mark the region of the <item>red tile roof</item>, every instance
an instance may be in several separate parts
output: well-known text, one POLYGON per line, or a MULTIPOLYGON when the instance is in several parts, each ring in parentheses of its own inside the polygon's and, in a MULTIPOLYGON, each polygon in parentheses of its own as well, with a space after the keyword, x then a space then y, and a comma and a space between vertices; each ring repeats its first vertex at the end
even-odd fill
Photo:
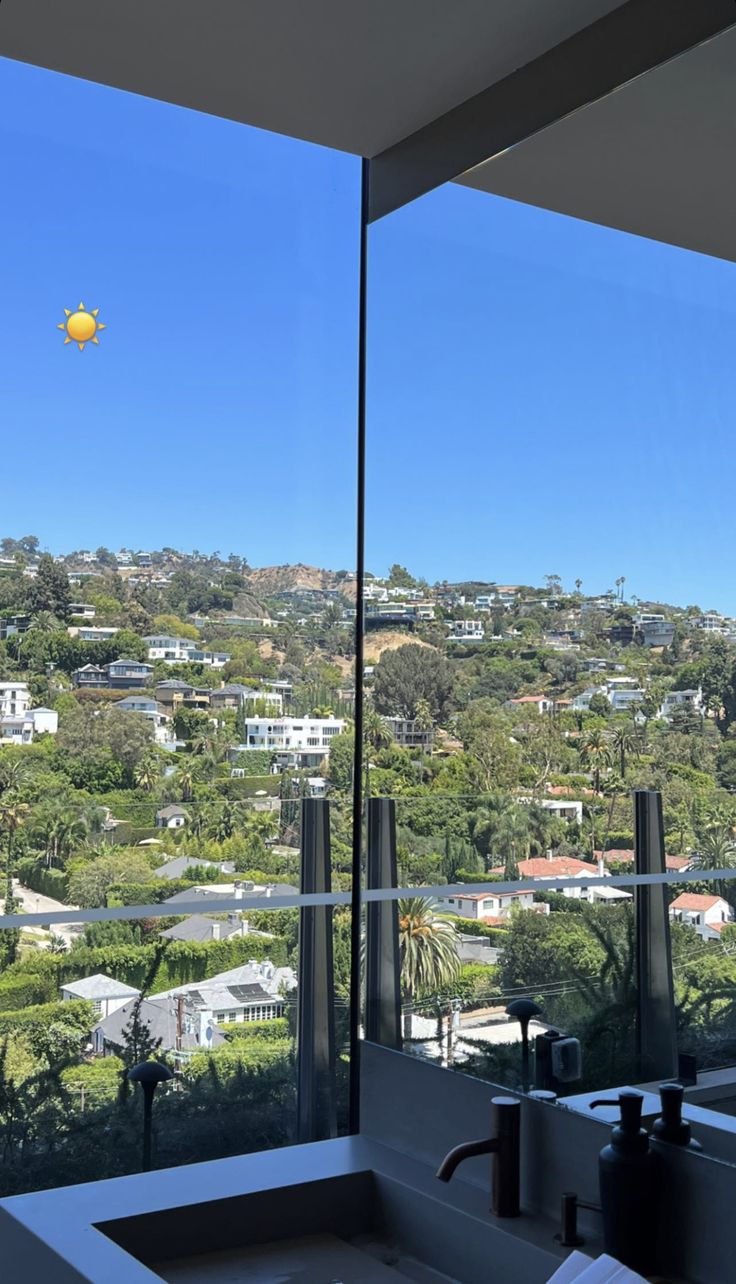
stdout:
POLYGON ((706 911, 723 902, 721 897, 716 896, 691 893, 682 893, 670 904, 670 909, 677 909, 697 911, 706 911))
MULTIPOLYGON (((547 858, 542 857, 518 861, 519 877, 524 878, 546 878, 590 876, 596 876, 598 872, 597 866, 591 863, 585 862, 572 857, 563 857, 547 858)), ((490 872, 503 874, 503 868, 501 867, 490 872)))

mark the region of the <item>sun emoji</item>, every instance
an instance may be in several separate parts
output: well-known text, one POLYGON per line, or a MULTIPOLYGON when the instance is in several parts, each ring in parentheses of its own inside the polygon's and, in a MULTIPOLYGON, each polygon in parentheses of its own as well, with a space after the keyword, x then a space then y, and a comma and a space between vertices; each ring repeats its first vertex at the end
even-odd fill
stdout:
POLYGON ((66 331, 65 344, 76 342, 80 350, 84 350, 85 343, 90 341, 95 344, 99 343, 97 332, 107 327, 97 320, 99 309, 87 310, 81 301, 78 308, 75 312, 64 309, 67 320, 63 323, 58 323, 57 328, 66 331))

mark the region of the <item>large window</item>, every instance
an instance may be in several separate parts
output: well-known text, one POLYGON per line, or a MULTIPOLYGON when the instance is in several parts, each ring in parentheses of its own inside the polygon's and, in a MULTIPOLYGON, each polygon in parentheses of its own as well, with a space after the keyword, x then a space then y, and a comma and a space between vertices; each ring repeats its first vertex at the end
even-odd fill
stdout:
MULTIPOLYGON (((0 61, 0 163, 9 200, 0 213, 3 375, 3 498, 0 547, 0 858, 5 916, 0 938, 0 1194, 134 1171, 140 1166, 141 1101, 125 1075, 135 1062, 155 1055, 175 1073, 158 1092, 153 1163, 162 1166, 302 1140, 296 1048, 302 1049, 297 978, 301 973, 301 814, 310 776, 329 776, 325 718, 338 743, 353 709, 354 626, 342 621, 355 602, 356 414, 360 165, 356 158, 20 64, 0 61), (247 713, 257 713, 281 746, 289 721, 271 727, 267 717, 315 719, 309 763, 297 752, 279 763, 247 713)), ((334 806, 331 920, 335 965, 320 1017, 334 1022, 332 1116, 316 1136, 347 1128, 350 967, 350 804, 340 797, 334 806)))

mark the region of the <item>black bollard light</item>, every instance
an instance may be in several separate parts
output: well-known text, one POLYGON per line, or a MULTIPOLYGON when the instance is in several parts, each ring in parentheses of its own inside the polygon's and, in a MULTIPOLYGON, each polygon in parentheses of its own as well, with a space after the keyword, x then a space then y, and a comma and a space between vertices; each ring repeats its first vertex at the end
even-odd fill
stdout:
POLYGON ((528 1027, 532 1017, 540 1015, 542 1010, 533 1000, 526 998, 521 998, 511 1002, 505 1009, 506 1014, 518 1020, 521 1028, 522 1048, 522 1090, 528 1093, 530 1086, 530 1064, 528 1027))
POLYGON ((128 1080, 134 1083, 140 1083, 143 1093, 143 1142, 142 1171, 150 1171, 151 1165, 152 1117, 152 1108, 155 1091, 159 1083, 171 1080, 174 1073, 165 1065, 155 1060, 148 1060, 137 1065, 128 1072, 128 1080))

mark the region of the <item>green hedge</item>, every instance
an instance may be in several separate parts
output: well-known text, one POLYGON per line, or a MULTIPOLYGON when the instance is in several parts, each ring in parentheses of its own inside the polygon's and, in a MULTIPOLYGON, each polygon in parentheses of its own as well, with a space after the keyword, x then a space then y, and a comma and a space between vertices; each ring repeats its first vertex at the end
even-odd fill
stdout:
POLYGON ((159 953, 161 959, 149 989, 154 992, 198 981, 242 965, 252 959, 270 959, 277 967, 286 964, 286 944, 279 936, 268 940, 252 936, 205 942, 170 941, 162 951, 160 942, 144 945, 122 944, 95 948, 79 947, 64 955, 52 955, 47 951, 34 951, 11 965, 0 984, 0 1010, 14 1009, 56 998, 61 985, 101 972, 138 989, 143 986, 159 953), (11 987, 5 994, 3 986, 11 987))
POLYGON ((80 1039, 85 1035, 88 1039, 96 1019, 92 1003, 84 1000, 70 1000, 36 1004, 17 1010, 4 1011, 0 1013, 0 1039, 9 1034, 22 1031, 31 1037, 44 1034, 52 1024, 61 1023, 74 1027, 79 1033, 80 1039))
POLYGON ((43 858, 27 857, 19 861, 17 867, 18 877, 22 885, 42 895, 47 896, 62 902, 66 902, 68 891, 68 875, 62 870, 47 868, 43 858))
MULTIPOLYGON (((0 980, 0 1012, 15 1012, 19 1009, 38 1004, 44 1004, 57 998, 58 991, 52 977, 32 972, 26 973, 18 973, 10 976, 7 971, 0 980)), ((38 951, 39 955, 46 952, 38 951)), ((63 956, 49 956, 59 958, 63 956)))
POLYGON ((188 890, 197 885, 192 879, 159 879, 148 883, 136 883, 114 884, 107 891, 107 907, 160 904, 182 891, 188 890))
POLYGON ((229 1042, 256 1039, 268 1042, 279 1042, 290 1038, 289 1021, 285 1017, 268 1020, 243 1022, 239 1023, 224 1023, 220 1027, 229 1042))
POLYGON ((490 926, 475 920, 456 917, 454 925, 457 932, 467 935, 484 937, 496 945, 502 946, 508 939, 508 928, 490 926))
POLYGON ((238 756, 236 765, 244 770, 247 776, 263 776, 268 777, 273 754, 270 750, 254 750, 242 751, 238 756))
POLYGON ((245 1084, 253 1080, 264 1092, 292 1085, 294 1073, 294 1052, 291 1040, 270 1041, 254 1040, 221 1045, 212 1051, 199 1051, 194 1053, 185 1066, 184 1076, 190 1080, 212 1080, 214 1074, 220 1082, 236 1078, 245 1084))
POLYGON ((214 786, 220 796, 233 801, 245 800, 255 797, 256 793, 263 791, 273 798, 279 794, 280 782, 279 777, 272 775, 263 776, 254 774, 242 778, 236 777, 217 780, 214 786))

